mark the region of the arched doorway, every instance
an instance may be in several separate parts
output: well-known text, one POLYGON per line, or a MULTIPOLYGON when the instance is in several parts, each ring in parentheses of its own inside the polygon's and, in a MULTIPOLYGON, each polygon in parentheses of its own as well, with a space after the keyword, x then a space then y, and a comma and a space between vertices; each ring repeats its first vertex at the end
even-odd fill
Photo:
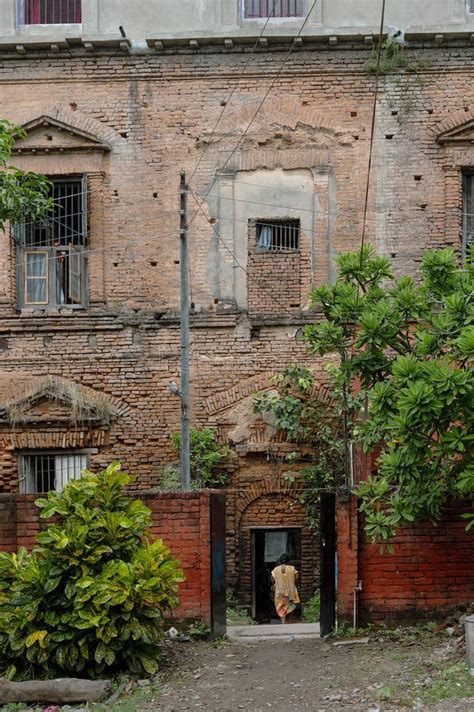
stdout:
POLYGON ((261 495, 248 504, 241 516, 239 526, 239 598, 251 612, 253 618, 259 622, 269 622, 276 616, 272 601, 270 573, 282 553, 287 553, 292 564, 296 566, 299 574, 299 589, 301 600, 303 605, 311 598, 319 584, 319 545, 318 536, 310 530, 307 524, 306 510, 296 497, 284 492, 272 492, 261 495))

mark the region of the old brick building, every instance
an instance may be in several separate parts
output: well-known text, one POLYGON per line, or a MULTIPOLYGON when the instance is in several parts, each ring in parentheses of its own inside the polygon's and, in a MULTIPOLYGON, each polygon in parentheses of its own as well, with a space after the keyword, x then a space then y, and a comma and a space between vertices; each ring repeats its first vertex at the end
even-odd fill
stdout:
MULTIPOLYGON (((228 580, 256 615, 263 606, 257 590, 260 573, 283 546, 301 562, 303 600, 310 597, 318 580, 319 539, 308 530, 298 494, 300 484, 285 481, 285 446, 252 410, 253 393, 268 388, 271 374, 290 361, 306 363, 323 379, 325 363, 310 358, 298 338, 302 327, 318 317, 309 310, 308 290, 333 277, 332 256, 357 246, 361 236, 375 77, 366 68, 376 39, 377 3, 362 3, 364 14, 342 23, 339 3, 321 3, 296 43, 303 2, 271 22, 258 43, 264 20, 237 11, 239 3, 222 1, 222 19, 206 31, 196 18, 162 26, 150 15, 156 4, 147 2, 143 18, 114 14, 107 2, 94 14, 93 3, 85 0, 72 17, 41 17, 31 14, 2 16, 0 84, 2 116, 26 127, 27 137, 16 142, 14 165, 47 174, 53 182, 57 209, 47 225, 20 225, 0 236, 0 489, 6 493, 42 491, 74 477, 87 462, 96 467, 116 458, 137 475, 139 489, 159 488, 163 466, 173 458, 170 435, 179 429, 179 404, 168 391, 170 381, 179 380, 179 262, 178 197, 179 169, 186 169, 194 196, 190 196, 191 285, 193 302, 191 372, 193 425, 212 425, 232 448, 232 482, 227 496, 228 580), (133 40, 120 37, 117 25, 124 25, 133 40)), ((387 20, 407 28, 409 69, 396 69, 380 77, 368 219, 369 238, 379 252, 390 255, 397 273, 417 271, 424 248, 453 245, 461 254, 473 231, 474 99, 472 38, 474 14, 459 0, 447 19, 443 2, 437 4, 432 28, 404 9, 387 20)), ((439 608, 472 597, 471 542, 452 515, 439 542, 432 531, 425 575, 407 579, 403 552, 376 575, 387 584, 374 590, 371 554, 358 530, 356 513, 345 503, 339 511, 339 610, 351 611, 354 586, 363 578, 362 613, 380 616, 406 609, 439 608), (440 576, 452 537, 456 537, 456 562, 440 576), (430 571, 438 596, 422 597, 430 571)), ((415 536, 411 559, 422 556, 415 536)))

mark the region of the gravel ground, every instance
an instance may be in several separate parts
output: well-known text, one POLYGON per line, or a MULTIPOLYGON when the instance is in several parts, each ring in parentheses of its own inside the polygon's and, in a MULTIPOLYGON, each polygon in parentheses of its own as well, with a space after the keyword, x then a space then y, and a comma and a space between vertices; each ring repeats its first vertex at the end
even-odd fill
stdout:
POLYGON ((375 641, 365 645, 349 645, 335 646, 329 641, 312 640, 300 641, 264 641, 252 644, 228 643, 170 644, 170 652, 175 661, 170 671, 159 677, 146 698, 136 702, 136 710, 156 710, 160 712, 183 712, 187 710, 200 710, 208 712, 264 711, 291 712, 310 710, 317 712, 338 712, 345 709, 357 712, 376 712, 413 709, 436 712, 474 712, 474 687, 463 670, 456 642, 430 638, 414 641, 375 641), (450 672, 447 677, 450 701, 438 702, 441 677, 453 666, 461 676, 453 680, 450 672), (433 697, 430 702, 426 701, 431 689, 433 697))

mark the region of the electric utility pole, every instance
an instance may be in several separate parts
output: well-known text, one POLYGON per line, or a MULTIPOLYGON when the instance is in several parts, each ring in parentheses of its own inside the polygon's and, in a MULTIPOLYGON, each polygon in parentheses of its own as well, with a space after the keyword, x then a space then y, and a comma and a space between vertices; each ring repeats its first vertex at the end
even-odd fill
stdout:
POLYGON ((181 426, 181 485, 183 490, 189 490, 191 481, 190 472, 190 423, 189 400, 189 353, 190 329, 189 316, 190 312, 189 279, 188 230, 187 200, 188 190, 184 169, 180 175, 180 260, 181 282, 180 314, 181 338, 181 405, 182 409, 181 426))

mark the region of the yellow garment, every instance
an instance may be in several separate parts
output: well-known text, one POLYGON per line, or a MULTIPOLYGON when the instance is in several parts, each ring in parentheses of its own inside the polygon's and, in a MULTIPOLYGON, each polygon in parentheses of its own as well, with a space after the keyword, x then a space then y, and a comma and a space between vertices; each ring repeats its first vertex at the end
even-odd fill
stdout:
POLYGON ((294 566, 284 564, 276 567, 272 570, 272 576, 275 582, 275 595, 287 597, 292 602, 296 604, 300 601, 296 587, 297 572, 294 566))

